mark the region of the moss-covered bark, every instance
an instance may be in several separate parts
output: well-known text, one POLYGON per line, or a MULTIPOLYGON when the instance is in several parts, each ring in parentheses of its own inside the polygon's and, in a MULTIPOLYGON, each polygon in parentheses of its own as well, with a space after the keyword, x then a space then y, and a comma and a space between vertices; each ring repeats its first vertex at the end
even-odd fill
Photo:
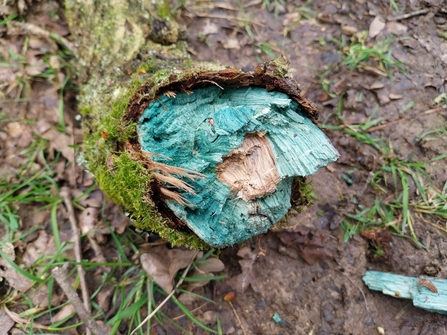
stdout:
MULTIPOLYGON (((283 58, 257 67, 254 73, 248 74, 232 69, 227 69, 217 64, 192 63, 187 55, 184 43, 181 39, 181 30, 170 16, 166 0, 118 0, 83 2, 66 0, 66 13, 73 38, 77 43, 79 74, 82 85, 80 97, 80 109, 83 116, 85 158, 89 169, 95 176, 100 187, 113 201, 124 206, 131 214, 135 224, 139 228, 156 232, 173 244, 185 245, 194 248, 207 248, 208 246, 194 234, 165 206, 158 182, 154 177, 150 159, 141 150, 137 139, 136 124, 145 107, 159 95, 191 90, 205 85, 244 86, 254 85, 285 93, 302 106, 305 113, 315 121, 317 116, 317 110, 301 96, 297 84, 287 77, 287 68, 283 58)), ((298 184, 300 190, 294 190, 296 202, 305 186, 300 177, 298 184)), ((306 203, 302 200, 295 203, 306 203)))

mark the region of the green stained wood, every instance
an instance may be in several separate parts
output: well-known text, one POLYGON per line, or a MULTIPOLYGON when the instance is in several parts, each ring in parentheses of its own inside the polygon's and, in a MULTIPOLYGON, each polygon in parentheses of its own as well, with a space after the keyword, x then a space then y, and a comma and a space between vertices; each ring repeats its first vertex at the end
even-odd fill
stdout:
POLYGON ((175 97, 162 96, 148 106, 139 120, 137 130, 142 150, 157 154, 153 159, 158 162, 195 171, 201 173, 205 177, 192 180, 183 178, 193 189, 195 194, 180 192, 187 202, 186 207, 174 201, 167 201, 168 207, 202 239, 211 246, 224 247, 246 240, 264 232, 286 215, 290 208, 291 188, 294 177, 311 175, 320 168, 337 159, 338 154, 321 130, 307 117, 300 110, 300 106, 285 94, 278 92, 269 92, 265 89, 257 87, 229 88, 222 89, 214 86, 194 90, 192 94, 180 93, 175 97), (218 179, 216 173, 219 165, 227 154, 241 146, 247 134, 259 134, 266 137, 271 148, 279 178, 275 191, 250 200, 244 200, 239 193, 232 191, 230 186, 218 179))
POLYGON ((422 276, 416 277, 411 277, 383 272, 373 271, 366 271, 363 280, 371 290, 380 291, 384 294, 399 298, 408 299, 412 299, 413 305, 431 312, 436 312, 442 314, 447 314, 447 279, 442 279, 422 276))

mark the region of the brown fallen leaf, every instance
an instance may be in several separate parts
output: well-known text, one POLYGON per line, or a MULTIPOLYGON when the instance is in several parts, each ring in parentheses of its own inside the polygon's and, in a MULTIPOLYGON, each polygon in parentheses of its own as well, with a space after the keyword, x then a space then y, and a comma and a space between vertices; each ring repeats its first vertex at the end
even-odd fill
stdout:
MULTIPOLYGON (((48 307, 48 290, 47 286, 42 286, 38 289, 32 289, 33 282, 29 279, 22 275, 12 267, 8 261, 0 256, 0 276, 8 281, 9 285, 18 291, 23 292, 27 292, 27 295, 31 297, 31 300, 35 306, 44 307, 48 307)), ((9 243, 5 243, 6 245, 2 247, 2 251, 6 253, 9 256, 10 260, 15 261, 15 256, 14 247, 9 243)), ((59 304, 61 296, 54 295, 51 300, 51 305, 59 304)))
POLYGON ((5 309, 0 309, 0 335, 8 335, 11 328, 14 326, 15 322, 16 321, 12 320, 4 310, 5 309))
POLYGON ((38 237, 33 241, 27 244, 25 253, 22 258, 26 265, 30 266, 34 264, 36 260, 43 256, 51 254, 56 254, 57 252, 54 242, 53 237, 47 234, 45 230, 40 230, 38 233, 38 237))
POLYGON ((369 27, 369 37, 372 38, 373 38, 380 34, 380 33, 385 27, 385 20, 379 15, 374 18, 369 27))
MULTIPOLYGON (((195 268, 191 275, 191 276, 195 277, 199 276, 205 278, 209 278, 214 277, 214 273, 217 272, 223 271, 225 267, 224 263, 220 260, 216 258, 211 257, 198 264, 195 268)), ((195 290, 208 284, 211 280, 204 280, 206 279, 189 282, 184 288, 184 289, 191 292, 195 290)), ((189 293, 182 293, 178 298, 182 303, 186 304, 190 304, 201 298, 196 295, 189 293)), ((203 252, 199 252, 199 253, 196 257, 197 261, 203 257, 203 252)))
POLYGON ((301 257, 309 264, 311 265, 327 257, 332 257, 332 254, 324 247, 324 236, 322 232, 317 230, 312 230, 305 227, 299 227, 292 229, 288 229, 276 232, 277 237, 288 247, 296 249, 301 257))
POLYGON ((50 148, 55 150, 61 153, 71 164, 75 164, 75 152, 72 146, 72 138, 69 136, 60 132, 52 128, 42 134, 42 137, 50 141, 50 148))
POLYGON ((66 318, 72 314, 75 310, 74 306, 72 304, 68 304, 61 308, 58 313, 55 314, 51 319, 52 323, 55 323, 60 321, 66 318))
POLYGON ((173 289, 174 285, 173 282, 175 276, 179 270, 187 267, 196 253, 197 252, 193 250, 177 248, 173 249, 168 249, 165 245, 152 247, 149 252, 142 254, 140 258, 141 263, 144 269, 154 280, 156 284, 162 288, 165 292, 170 293, 173 289))
POLYGON ((238 261, 241 267, 242 273, 238 275, 233 277, 227 281, 227 284, 231 286, 236 292, 242 293, 251 285, 254 291, 258 293, 263 294, 265 291, 264 285, 254 265, 257 257, 257 253, 253 252, 251 248, 247 246, 242 248, 238 251, 237 255, 243 259, 238 261))
POLYGON ((88 207, 83 210, 79 216, 79 226, 82 234, 86 234, 93 230, 98 222, 99 210, 98 208, 88 207))
POLYGON ((111 287, 106 287, 102 289, 101 290, 98 294, 97 298, 98 304, 106 314, 109 311, 111 302, 111 298, 114 291, 114 287, 110 286, 111 287))

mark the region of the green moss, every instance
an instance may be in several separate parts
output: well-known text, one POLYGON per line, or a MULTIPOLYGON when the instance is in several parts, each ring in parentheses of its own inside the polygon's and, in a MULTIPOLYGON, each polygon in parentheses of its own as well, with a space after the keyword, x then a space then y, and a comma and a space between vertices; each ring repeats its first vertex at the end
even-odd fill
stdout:
POLYGON ((122 152, 118 155, 110 155, 108 159, 108 166, 105 164, 99 164, 95 172, 96 179, 100 187, 108 196, 112 200, 116 203, 125 207, 131 213, 131 217, 136 227, 143 230, 157 232, 161 237, 170 241, 172 245, 185 245, 197 249, 205 249, 210 248, 194 234, 180 233, 170 228, 166 220, 159 214, 154 206, 150 201, 148 197, 148 193, 152 179, 151 174, 144 168, 142 164, 127 152, 122 152))
POLYGON ((171 19, 170 12, 170 8, 169 4, 167 0, 162 0, 162 1, 158 6, 157 11, 160 18, 164 20, 167 19, 171 19))

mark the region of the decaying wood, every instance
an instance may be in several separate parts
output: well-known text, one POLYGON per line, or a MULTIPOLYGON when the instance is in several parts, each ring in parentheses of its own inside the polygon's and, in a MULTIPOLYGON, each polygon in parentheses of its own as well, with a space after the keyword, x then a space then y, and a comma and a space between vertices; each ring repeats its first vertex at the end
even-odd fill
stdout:
POLYGON ((271 148, 267 139, 261 134, 250 134, 245 137, 240 147, 229 153, 218 166, 217 176, 221 181, 230 186, 232 190, 238 193, 246 201, 272 193, 276 190, 276 186, 280 180, 271 148))
POLYGON ((121 0, 94 2, 81 2, 66 0, 66 16, 77 46, 80 81, 84 83, 81 90, 80 103, 85 133, 84 145, 86 166, 95 176, 99 185, 110 198, 127 209, 138 228, 157 232, 173 244, 181 244, 196 248, 204 248, 208 245, 227 246, 265 231, 279 220, 293 204, 307 203, 300 200, 305 188, 304 177, 335 158, 337 154, 326 140, 316 151, 307 135, 316 132, 317 108, 302 96, 298 84, 288 76, 288 61, 283 57, 258 65, 253 72, 246 73, 211 63, 194 63, 188 57, 181 29, 170 16, 166 0, 121 0), (209 86, 223 90, 252 87, 286 95, 281 99, 295 106, 279 118, 290 120, 310 131, 301 132, 300 127, 290 126, 290 132, 299 133, 307 144, 300 147, 300 156, 294 154, 294 144, 287 145, 287 136, 294 138, 297 134, 278 135, 275 144, 259 135, 250 135, 249 128, 232 140, 235 145, 219 153, 219 159, 210 162, 209 185, 202 185, 199 192, 196 188, 204 171, 191 172, 175 162, 160 161, 156 148, 143 148, 141 140, 145 135, 137 131, 144 111, 164 97, 175 99, 182 93, 191 94, 209 86), (217 218, 225 208, 229 216, 237 206, 238 230, 234 229, 236 218, 225 217, 205 232, 201 227, 209 225, 208 219, 204 217, 204 222, 193 222, 191 209, 196 207, 201 216, 217 218), (212 164, 227 156, 219 167, 212 164), (209 205, 213 208, 211 212, 200 212, 209 205), (207 203, 219 198, 220 205, 207 203), (212 194, 213 190, 223 190, 222 194, 212 194), (224 206, 228 199, 233 209, 224 206), (233 198, 235 193, 240 193, 240 197, 233 198), (302 159, 310 163, 300 164, 302 159), (322 153, 327 148, 329 155, 322 153), (239 200, 245 201, 243 207, 239 200), (245 136, 246 140, 238 143, 245 136), (263 196, 265 201, 258 201, 263 196))

